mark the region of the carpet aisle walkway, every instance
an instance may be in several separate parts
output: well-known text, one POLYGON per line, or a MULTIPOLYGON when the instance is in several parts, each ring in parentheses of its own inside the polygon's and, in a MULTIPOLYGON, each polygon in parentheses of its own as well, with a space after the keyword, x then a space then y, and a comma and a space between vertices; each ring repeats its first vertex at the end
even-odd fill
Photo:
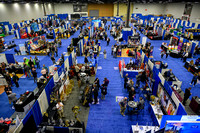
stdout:
MULTIPOLYGON (((91 105, 89 114, 87 127, 86 130, 87 133, 126 133, 130 132, 131 125, 135 124, 146 125, 148 121, 149 125, 152 121, 150 114, 148 111, 148 107, 149 103, 145 102, 145 107, 144 114, 134 115, 129 115, 127 114, 124 118, 120 113, 120 108, 117 102, 116 101, 116 96, 128 96, 128 94, 127 90, 124 90, 123 85, 123 80, 124 80, 120 75, 119 70, 115 70, 114 67, 118 67, 118 63, 122 58, 113 58, 111 55, 111 46, 115 44, 117 42, 112 38, 108 30, 108 38, 109 36, 111 40, 109 46, 106 46, 106 41, 99 41, 101 42, 102 52, 105 48, 107 52, 107 59, 104 59, 103 54, 100 54, 98 65, 98 66, 103 68, 102 69, 98 69, 97 72, 96 77, 100 79, 100 84, 102 84, 104 78, 106 77, 110 80, 108 87, 108 93, 103 101, 100 98, 100 104, 95 105, 91 105)), ((138 94, 137 93, 136 97, 137 101, 139 98, 138 94)), ((130 58, 123 58, 125 59, 129 61, 130 58)), ((110 22, 107 23, 110 24, 110 22)))

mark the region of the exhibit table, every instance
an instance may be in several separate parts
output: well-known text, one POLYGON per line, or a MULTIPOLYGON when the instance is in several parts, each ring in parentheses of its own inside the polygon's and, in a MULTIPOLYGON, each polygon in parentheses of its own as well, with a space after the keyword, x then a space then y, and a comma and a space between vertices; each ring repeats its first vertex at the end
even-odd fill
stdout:
POLYGON ((199 97, 195 96, 197 97, 192 97, 192 99, 189 105, 192 110, 196 113, 198 114, 200 110, 200 101, 199 97))
POLYGON ((132 125, 131 128, 132 133, 145 133, 147 132, 152 133, 156 133, 154 132, 159 130, 159 127, 157 126, 150 126, 136 125, 132 125))
POLYGON ((170 52, 170 56, 176 58, 180 58, 181 57, 181 53, 179 51, 175 50, 174 50, 170 52))
MULTIPOLYGON (((15 74, 24 74, 23 69, 22 67, 15 67, 15 74)), ((14 71, 10 68, 10 67, 6 67, 6 68, 10 74, 11 73, 14 71)))
POLYGON ((128 112, 130 112, 130 108, 132 113, 137 113, 137 110, 136 110, 138 103, 134 101, 129 101, 128 104, 127 108, 128 106, 128 112))
POLYGON ((28 104, 33 100, 34 100, 34 93, 32 92, 26 92, 16 101, 17 102, 13 104, 15 108, 15 111, 20 112, 24 112, 24 107, 28 104))
POLYGON ((194 75, 194 73, 198 73, 200 70, 197 66, 193 65, 188 65, 190 64, 189 61, 187 61, 184 66, 186 69, 190 68, 189 71, 193 73, 194 75))
POLYGON ((152 119, 153 117, 153 120, 158 127, 161 123, 162 116, 164 115, 161 109, 160 105, 152 105, 150 102, 149 111, 150 112, 152 119))
POLYGON ((137 76, 135 75, 139 75, 137 74, 144 71, 143 69, 135 70, 128 70, 125 68, 124 67, 123 72, 124 77, 127 73, 129 78, 130 77, 135 78, 137 76))

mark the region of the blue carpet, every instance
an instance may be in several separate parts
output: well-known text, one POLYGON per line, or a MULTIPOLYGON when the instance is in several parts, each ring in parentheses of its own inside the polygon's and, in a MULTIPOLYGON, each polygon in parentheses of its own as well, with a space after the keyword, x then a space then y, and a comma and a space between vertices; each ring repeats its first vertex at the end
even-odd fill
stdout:
MULTIPOLYGON (((188 84, 191 82, 193 75, 193 74, 187 71, 188 70, 184 68, 184 65, 183 60, 182 62, 180 58, 175 58, 168 56, 167 60, 164 55, 163 60, 160 55, 161 50, 160 48, 162 43, 165 42, 168 44, 169 44, 169 40, 153 40, 147 39, 147 41, 151 42, 151 45, 154 46, 153 56, 155 60, 162 61, 168 64, 168 68, 171 69, 172 69, 172 71, 179 80, 183 82, 182 83, 181 89, 185 92, 185 89, 189 87, 192 87, 191 91, 192 95, 191 94, 190 99, 192 99, 192 96, 200 96, 200 91, 199 89, 200 85, 198 84, 194 87, 188 84)), ((187 59, 188 61, 193 60, 194 60, 200 57, 200 55, 199 55, 192 58, 187 59)), ((144 37, 144 35, 140 32, 137 29, 137 32, 139 32, 141 37, 144 37)))
MULTIPOLYGON (((104 59, 103 55, 101 54, 100 53, 98 65, 102 67, 102 69, 98 69, 96 75, 100 80, 100 84, 102 84, 104 78, 107 77, 109 80, 108 93, 106 96, 105 101, 100 100, 100 104, 95 105, 91 105, 90 108, 87 126, 86 131, 88 133, 125 133, 130 132, 131 125, 136 124, 142 125, 146 125, 148 121, 149 125, 152 121, 152 119, 148 110, 149 105, 146 101, 145 104, 144 114, 134 115, 128 115, 126 111, 126 115, 124 118, 120 113, 120 108, 117 102, 116 101, 116 96, 128 96, 128 91, 123 88, 123 84, 124 80, 123 77, 122 79, 118 70, 114 70, 114 67, 118 67, 119 60, 123 59, 121 58, 113 58, 111 55, 111 46, 115 44, 117 42, 112 38, 114 37, 111 37, 109 32, 107 32, 111 40, 109 46, 106 46, 106 42, 104 41, 99 41, 101 42, 102 52, 105 48, 107 52, 107 59, 104 59)), ((126 63, 127 62, 131 59, 129 58, 124 58, 126 63)), ((140 100, 139 99, 138 93, 136 96, 136 101, 140 100)))
MULTIPOLYGON (((19 98, 21 93, 22 95, 26 90, 33 91, 36 87, 37 86, 35 82, 34 84, 33 77, 29 78, 20 78, 19 83, 19 88, 16 88, 14 83, 14 87, 12 87, 14 93, 16 93, 18 98, 19 98)), ((8 99, 6 93, 5 95, 5 92, 0 95, 0 109, 1 107, 0 113, 0 117, 7 118, 5 117, 10 117, 14 112, 14 110, 12 110, 12 105, 9 105, 8 99)), ((67 39, 61 39, 62 43, 62 44, 61 48, 58 48, 58 57, 55 57, 55 58, 57 61, 63 52, 67 52, 67 48, 71 42, 71 39, 79 36, 80 31, 77 31, 76 33, 69 38, 67 39)), ((42 69, 42 65, 45 64, 47 67, 54 64, 52 62, 50 58, 51 57, 46 56, 37 56, 39 58, 40 62, 40 65, 42 69)), ((16 61, 21 62, 23 62, 23 58, 25 57, 30 58, 30 57, 34 58, 35 56, 36 55, 15 55, 15 57, 16 61)), ((25 41, 28 39, 14 39, 14 40, 17 45, 17 49, 19 49, 18 44, 25 43, 25 41)), ((15 35, 5 36, 5 41, 8 42, 12 40, 13 40, 14 36, 15 35)), ((11 49, 4 52, 4 53, 15 54, 14 49, 14 48, 11 49)), ((41 75, 41 69, 38 69, 37 70, 37 76, 40 77, 41 75)), ((52 41, 52 39, 47 39, 50 41, 52 41)))

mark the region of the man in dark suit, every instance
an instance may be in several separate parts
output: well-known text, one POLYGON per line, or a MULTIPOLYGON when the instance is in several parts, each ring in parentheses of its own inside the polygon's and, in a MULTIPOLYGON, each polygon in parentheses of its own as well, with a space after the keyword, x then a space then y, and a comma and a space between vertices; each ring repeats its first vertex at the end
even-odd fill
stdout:
POLYGON ((89 62, 87 58, 87 56, 85 56, 84 61, 86 65, 88 62, 89 62))
POLYGON ((135 89, 134 88, 133 86, 129 92, 129 101, 133 101, 135 97, 136 93, 135 89))
POLYGON ((190 86, 189 88, 185 90, 185 92, 183 101, 183 105, 185 105, 186 102, 192 93, 190 92, 191 88, 190 86))
POLYGON ((127 73, 124 78, 124 90, 127 86, 128 78, 128 73, 127 73))

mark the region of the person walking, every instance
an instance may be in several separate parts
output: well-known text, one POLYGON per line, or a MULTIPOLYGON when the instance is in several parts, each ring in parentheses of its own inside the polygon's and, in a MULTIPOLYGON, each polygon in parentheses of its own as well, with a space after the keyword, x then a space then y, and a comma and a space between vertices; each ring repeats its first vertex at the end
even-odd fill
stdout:
POLYGON ((106 59, 107 53, 105 49, 103 53, 104 55, 104 59, 106 59))
POLYGON ((185 90, 183 102, 183 105, 187 104, 186 103, 186 102, 192 93, 190 92, 191 88, 190 86, 189 88, 185 90))
POLYGON ((120 113, 123 117, 124 116, 126 115, 124 114, 126 109, 127 103, 127 97, 125 97, 119 102, 120 108, 120 113))
POLYGON ((197 83, 198 75, 196 72, 193 77, 191 83, 190 83, 191 86, 193 84, 193 88, 196 84, 197 83), (194 84, 193 83, 194 83, 194 84))
POLYGON ((54 65, 55 64, 56 64, 54 55, 52 53, 51 59, 54 65))
POLYGON ((19 85, 18 80, 19 80, 18 76, 14 73, 12 73, 13 77, 12 76, 13 81, 18 89, 19 85))
POLYGON ((110 39, 111 38, 107 37, 107 47, 109 45, 110 39))

